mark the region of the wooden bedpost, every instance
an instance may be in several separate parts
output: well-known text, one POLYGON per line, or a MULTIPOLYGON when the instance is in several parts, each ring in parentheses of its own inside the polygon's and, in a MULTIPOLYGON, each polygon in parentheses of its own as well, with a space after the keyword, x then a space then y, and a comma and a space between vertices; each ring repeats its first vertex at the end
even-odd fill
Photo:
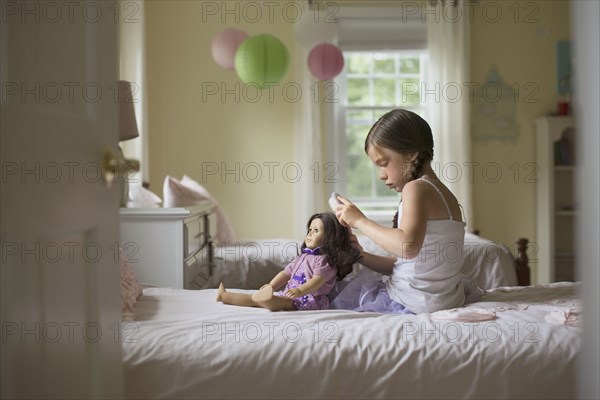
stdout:
POLYGON ((530 268, 528 264, 529 260, 527 255, 528 239, 524 238, 520 238, 516 241, 517 245, 516 268, 518 283, 519 286, 528 286, 531 284, 530 275, 530 268))

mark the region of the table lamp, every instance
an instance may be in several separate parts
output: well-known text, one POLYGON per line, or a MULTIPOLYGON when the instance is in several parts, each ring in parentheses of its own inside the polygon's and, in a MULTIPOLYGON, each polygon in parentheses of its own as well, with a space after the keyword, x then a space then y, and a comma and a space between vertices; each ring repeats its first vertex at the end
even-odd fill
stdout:
MULTIPOLYGON (((130 140, 139 137, 139 133, 134 106, 134 100, 132 92, 132 84, 127 81, 117 81, 119 108, 118 114, 119 124, 119 142, 130 140)), ((131 159, 125 159, 121 147, 119 146, 124 167, 119 177, 120 203, 120 207, 126 207, 129 197, 129 173, 139 171, 140 167, 139 161, 131 159)))

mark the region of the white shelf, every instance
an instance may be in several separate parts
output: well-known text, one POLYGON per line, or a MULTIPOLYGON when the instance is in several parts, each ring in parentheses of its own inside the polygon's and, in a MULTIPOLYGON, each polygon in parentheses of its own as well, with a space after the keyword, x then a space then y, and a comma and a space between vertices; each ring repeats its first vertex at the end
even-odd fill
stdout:
POLYGON ((561 280, 574 278, 574 243, 573 239, 574 229, 574 217, 578 215, 577 209, 561 209, 562 205, 577 204, 574 194, 574 173, 576 169, 576 165, 555 165, 554 158, 554 142, 560 139, 564 131, 575 126, 572 116, 562 117, 553 116, 540 118, 535 120, 536 130, 536 153, 538 169, 538 180, 536 192, 538 261, 533 283, 543 284, 561 280))

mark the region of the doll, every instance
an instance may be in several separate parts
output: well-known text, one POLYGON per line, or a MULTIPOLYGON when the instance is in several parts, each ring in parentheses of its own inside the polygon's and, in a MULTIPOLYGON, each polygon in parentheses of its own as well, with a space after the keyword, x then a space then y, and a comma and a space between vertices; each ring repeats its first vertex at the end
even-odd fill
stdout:
POLYGON ((353 265, 360 257, 360 251, 352 246, 350 231, 341 225, 332 212, 314 214, 308 221, 306 237, 301 247, 301 254, 290 263, 267 284, 263 285, 255 294, 248 294, 227 292, 221 282, 218 290, 217 301, 233 305, 253 307, 262 307, 272 311, 293 310, 320 310, 329 308, 328 294, 335 285, 336 279, 341 280, 352 271, 353 265), (273 291, 287 282, 284 290, 277 292, 273 291))

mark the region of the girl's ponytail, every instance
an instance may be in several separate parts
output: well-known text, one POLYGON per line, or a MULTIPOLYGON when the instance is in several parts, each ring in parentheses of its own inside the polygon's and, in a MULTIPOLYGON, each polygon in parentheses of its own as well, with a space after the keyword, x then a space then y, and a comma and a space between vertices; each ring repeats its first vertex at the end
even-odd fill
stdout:
POLYGON ((432 157, 429 152, 424 151, 420 151, 417 156, 412 162, 408 170, 408 175, 409 173, 408 180, 411 181, 420 178, 423 174, 423 167, 427 162, 432 160, 432 157))

